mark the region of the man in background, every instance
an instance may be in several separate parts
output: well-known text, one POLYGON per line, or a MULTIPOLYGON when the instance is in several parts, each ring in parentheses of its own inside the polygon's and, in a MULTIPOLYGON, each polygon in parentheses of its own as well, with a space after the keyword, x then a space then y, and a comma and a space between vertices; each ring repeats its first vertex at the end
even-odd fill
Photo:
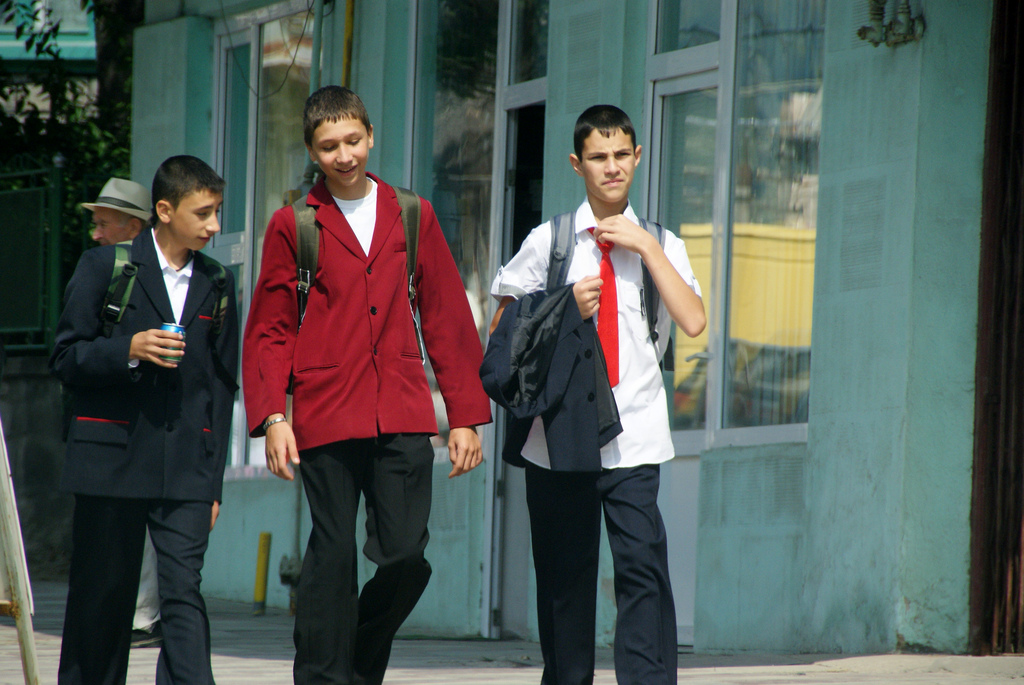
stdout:
MULTIPOLYGON (((90 237, 100 245, 109 245, 132 240, 150 223, 152 202, 150 191, 142 185, 132 181, 118 178, 110 178, 103 187, 95 203, 81 203, 81 207, 92 212, 92 226, 90 237)), ((160 625, 159 600, 155 550, 147 530, 140 581, 132 633, 132 647, 158 646, 162 640, 160 625)))
POLYGON ((111 177, 103 187, 97 200, 92 203, 82 203, 80 206, 91 211, 93 216, 93 227, 90 232, 90 237, 100 245, 110 245, 134 239, 149 222, 152 215, 150 193, 145 187, 132 181, 111 177))

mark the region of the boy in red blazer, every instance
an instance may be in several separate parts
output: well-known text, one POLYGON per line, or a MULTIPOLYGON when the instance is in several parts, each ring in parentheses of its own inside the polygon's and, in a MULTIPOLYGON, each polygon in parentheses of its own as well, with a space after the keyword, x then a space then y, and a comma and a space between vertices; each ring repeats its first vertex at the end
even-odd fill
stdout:
MULTIPOLYGON (((373 142, 373 128, 361 99, 349 89, 328 85, 308 97, 303 114, 305 145, 324 174, 305 199, 315 210, 319 239, 318 265, 300 330, 297 304, 296 225, 293 207, 280 208, 271 218, 265 235, 262 262, 243 341, 243 387, 251 436, 266 436, 266 464, 275 475, 291 481, 293 467, 301 464, 302 480, 311 511, 312 528, 297 591, 295 682, 382 683, 395 633, 418 601, 432 571, 423 554, 428 538, 433 450, 428 438, 438 432, 430 390, 420 353, 408 296, 405 239, 395 190, 365 169, 373 142), (361 492, 365 497, 367 516, 367 555, 379 569, 357 598, 355 519, 361 492), (293 420, 285 419, 286 391, 293 380, 293 420)), ((415 284, 423 338, 447 410, 451 477, 466 473, 482 462, 482 450, 475 426, 491 421, 489 403, 477 375, 483 352, 461 279, 431 205, 422 199, 415 284)))

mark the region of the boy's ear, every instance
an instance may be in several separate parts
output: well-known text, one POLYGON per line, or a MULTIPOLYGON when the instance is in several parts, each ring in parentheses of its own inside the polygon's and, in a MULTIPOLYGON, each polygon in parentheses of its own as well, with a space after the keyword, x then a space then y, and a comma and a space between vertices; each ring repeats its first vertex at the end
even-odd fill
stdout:
POLYGON ((634 152, 635 160, 635 166, 638 166, 640 161, 642 150, 642 145, 637 145, 635 149, 635 154, 634 152))
POLYGON ((316 163, 316 159, 312 149, 310 145, 306 144, 307 153, 308 153, 311 162, 312 162, 316 163))
POLYGON ((580 166, 580 161, 576 154, 570 152, 569 159, 571 164, 574 170, 579 176, 583 176, 580 166))
POLYGON ((159 223, 170 223, 171 217, 171 213, 174 209, 174 206, 168 201, 164 199, 157 202, 155 206, 155 210, 159 223))

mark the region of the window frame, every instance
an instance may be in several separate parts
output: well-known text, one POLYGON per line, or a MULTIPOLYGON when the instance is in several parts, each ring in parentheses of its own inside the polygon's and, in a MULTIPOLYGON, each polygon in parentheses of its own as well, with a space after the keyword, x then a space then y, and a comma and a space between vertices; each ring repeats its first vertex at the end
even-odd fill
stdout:
POLYGON ((708 358, 705 428, 671 431, 676 456, 693 456, 713 448, 796 442, 807 442, 807 423, 731 428, 723 427, 723 405, 726 382, 725 369, 730 294, 729 263, 732 223, 736 80, 736 52, 738 45, 739 0, 721 0, 721 31, 719 41, 657 54, 659 0, 651 1, 648 17, 646 84, 644 110, 648 115, 649 149, 645 157, 642 194, 645 215, 658 222, 658 209, 663 112, 666 97, 713 87, 717 89, 717 120, 712 221, 711 283, 701 283, 704 293, 711 295, 708 310, 708 358))
MULTIPOLYGON (((212 257, 220 260, 227 251, 226 263, 237 264, 241 258, 240 283, 236 284, 242 294, 239 304, 240 330, 244 330, 251 300, 257 263, 261 255, 255 253, 255 213, 257 128, 259 103, 262 29, 265 24, 310 9, 306 0, 286 0, 280 3, 214 20, 214 53, 215 65, 213 82, 211 166, 223 177, 227 161, 225 157, 229 88, 230 50, 249 44, 249 67, 250 89, 247 106, 247 118, 244 230, 215 236, 208 251, 212 257)), ((238 395, 232 421, 230 451, 228 457, 227 478, 265 477, 269 474, 263 462, 251 463, 250 456, 263 450, 263 438, 250 438, 247 429, 241 391, 238 395)))

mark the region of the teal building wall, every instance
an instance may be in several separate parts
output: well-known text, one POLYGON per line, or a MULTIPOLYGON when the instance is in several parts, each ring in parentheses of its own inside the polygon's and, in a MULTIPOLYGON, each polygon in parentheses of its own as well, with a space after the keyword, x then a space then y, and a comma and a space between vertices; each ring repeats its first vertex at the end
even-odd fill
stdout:
MULTIPOLYGON (((871 652, 910 647, 962 652, 967 647, 971 479, 979 229, 991 3, 922 2, 928 25, 922 42, 897 48, 873 47, 855 38, 859 3, 828 3, 810 410, 807 442, 712 448, 700 455, 694 645, 700 652, 741 650, 871 652)), ((550 12, 542 214, 571 210, 584 196, 583 184, 568 164, 573 123, 581 110, 597 101, 617 104, 631 114, 645 150, 650 136, 650 112, 645 111, 648 3, 641 0, 551 0, 550 12)), ((213 141, 213 25, 221 6, 205 1, 147 0, 147 24, 136 33, 132 176, 147 179, 165 157, 186 152, 210 160, 213 141)), ((490 547, 485 467, 449 482, 447 464, 437 463, 428 557, 435 571, 427 592, 403 629, 404 634, 478 636, 485 619, 490 547)), ((203 571, 206 594, 249 602, 252 597, 258 536, 262 530, 273 534, 268 605, 286 607, 289 594, 276 575, 280 558, 304 547, 309 531, 308 511, 294 484, 239 472, 224 484, 224 502, 203 571)), ((364 98, 376 131, 369 169, 392 182, 407 182, 412 160, 411 139, 430 122, 408 118, 413 75, 408 0, 358 2, 351 85, 364 98)), ((337 1, 324 26, 322 83, 340 83, 345 3, 337 1)), ((611 642, 615 616, 610 559, 604 544, 599 584, 598 641, 611 642)), ((228 2, 224 13, 259 10, 260 2, 228 2)), ((646 179, 638 175, 632 201, 640 203, 646 179)), ((529 617, 535 631, 532 578, 529 617)), ((487 444, 485 459, 494 459, 494 445, 487 444)), ((373 571, 364 560, 361 579, 373 571)), ((664 513, 678 503, 662 501, 664 513)))
POLYGON ((807 444, 712 450, 702 455, 696 630, 696 649, 867 652, 920 648, 959 652, 967 648, 974 378, 982 168, 991 13, 984 3, 926 3, 927 30, 922 42, 897 48, 873 47, 855 37, 856 12, 849 2, 828 4, 821 149, 821 180, 814 302, 813 367, 807 444))

